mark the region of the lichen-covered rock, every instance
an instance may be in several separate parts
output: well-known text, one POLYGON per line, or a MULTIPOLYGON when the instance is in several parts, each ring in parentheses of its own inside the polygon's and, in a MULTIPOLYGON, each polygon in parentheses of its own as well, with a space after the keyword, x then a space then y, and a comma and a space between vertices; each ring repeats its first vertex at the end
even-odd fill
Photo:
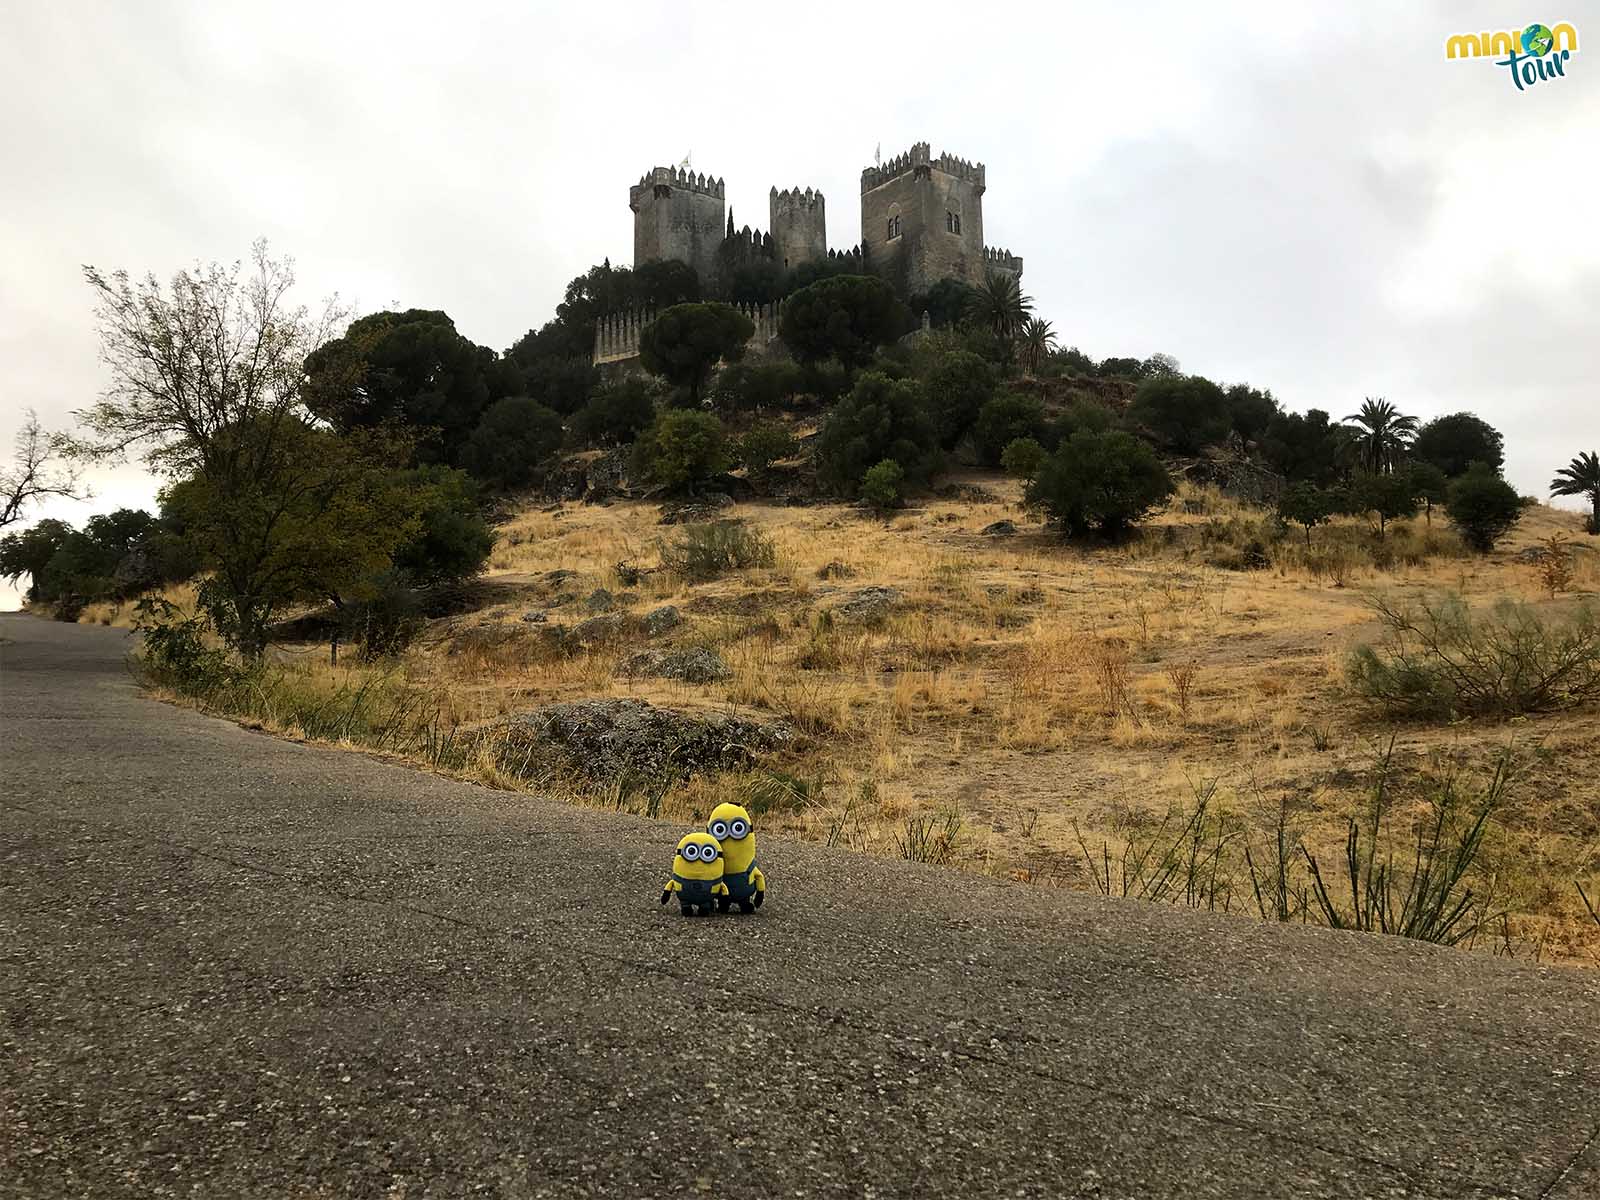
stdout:
POLYGON ((1006 518, 992 523, 981 530, 982 535, 994 537, 1009 537, 1018 534, 1018 528, 1014 522, 1006 518))
POLYGON ((723 660, 712 650, 702 647, 670 651, 646 650, 635 653, 621 663, 617 672, 625 676, 663 678, 698 684, 707 684, 721 681, 730 677, 731 671, 723 660))
POLYGON ((653 610, 642 617, 642 627, 645 634, 650 637, 657 637, 682 624, 683 619, 678 609, 670 604, 653 610))
POLYGON ((726 510, 734 505, 733 499, 725 493, 707 493, 692 500, 667 503, 661 506, 659 524, 665 525, 686 524, 701 524, 719 520, 726 510))
POLYGON ((858 573, 855 568, 840 560, 832 560, 817 570, 817 577, 824 580, 852 578, 858 573))
POLYGON ((608 613, 586 619, 572 628, 569 636, 573 642, 583 645, 596 645, 622 640, 631 632, 634 622, 623 613, 608 613))
POLYGON ((834 610, 838 616, 847 620, 863 623, 873 623, 884 620, 902 601, 903 595, 898 589, 886 586, 871 586, 856 591, 834 610))
POLYGON ((702 716, 654 706, 639 699, 607 699, 549 706, 511 719, 504 727, 506 740, 514 750, 520 743, 546 747, 561 753, 575 769, 597 780, 612 780, 629 775, 679 778, 703 772, 747 767, 757 755, 781 747, 793 738, 792 728, 782 724, 765 725, 739 717, 722 714, 702 716))
POLYGON ((603 588, 597 588, 587 596, 584 603, 586 610, 592 613, 602 613, 612 611, 616 606, 616 600, 612 593, 603 588))
POLYGON ((619 447, 608 452, 590 463, 586 471, 583 498, 586 502, 594 503, 627 493, 627 475, 629 452, 627 447, 619 447))

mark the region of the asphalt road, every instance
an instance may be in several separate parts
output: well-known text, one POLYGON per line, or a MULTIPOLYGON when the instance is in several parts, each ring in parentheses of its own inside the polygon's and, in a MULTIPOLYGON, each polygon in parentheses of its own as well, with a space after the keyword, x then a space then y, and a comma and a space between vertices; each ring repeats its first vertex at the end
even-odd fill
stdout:
POLYGON ((0 626, 0 1196, 812 1196, 1589 1198, 1600 1194, 1600 973, 1532 967, 1390 939, 1266 924, 1011 885, 763 837, 771 899, 757 916, 688 920, 656 904, 677 827, 453 783, 354 754, 296 745, 142 698, 124 671, 122 634, 8 616, 0 626))

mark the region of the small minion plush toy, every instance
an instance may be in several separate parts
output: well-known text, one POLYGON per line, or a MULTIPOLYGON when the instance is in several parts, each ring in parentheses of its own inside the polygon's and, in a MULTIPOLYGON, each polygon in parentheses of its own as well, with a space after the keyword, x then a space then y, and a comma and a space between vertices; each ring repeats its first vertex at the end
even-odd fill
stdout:
POLYGON ((743 912, 749 913, 760 907, 764 900, 766 882, 763 872, 755 865, 756 841, 750 816, 742 806, 724 802, 713 809, 708 819, 707 832, 720 845, 723 861, 722 868, 725 893, 718 901, 719 910, 724 912, 736 901, 743 912))
POLYGON ((664 887, 660 901, 664 906, 673 893, 677 893, 682 915, 710 916, 718 900, 727 896, 728 888, 724 881, 722 855, 716 839, 706 832, 695 831, 684 836, 677 845, 671 877, 664 887))

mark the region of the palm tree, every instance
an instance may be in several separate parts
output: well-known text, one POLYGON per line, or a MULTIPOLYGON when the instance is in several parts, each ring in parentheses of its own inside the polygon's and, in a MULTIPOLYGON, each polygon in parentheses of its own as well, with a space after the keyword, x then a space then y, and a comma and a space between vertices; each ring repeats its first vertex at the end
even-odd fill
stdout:
POLYGON ((1005 348, 1009 348, 1015 336, 1031 314, 1032 300, 1021 292, 1019 278, 1013 274, 989 273, 983 284, 975 288, 971 303, 971 315, 990 330, 1005 348))
POLYGON ((1552 495, 1567 496, 1585 496, 1590 500, 1592 510, 1587 526, 1587 531, 1592 534, 1600 534, 1600 457, 1594 452, 1584 452, 1572 459, 1568 466, 1558 471, 1550 486, 1552 495))
POLYGON ((1417 418, 1401 414, 1396 407, 1384 399, 1365 398, 1359 412, 1346 417, 1344 421, 1360 428, 1356 435, 1363 467, 1374 474, 1380 474, 1393 469, 1403 458, 1418 429, 1417 418))
POLYGON ((1030 316, 1023 323, 1021 329, 1021 349, 1027 360, 1030 373, 1036 374, 1042 357, 1054 351, 1056 347, 1056 338, 1050 321, 1030 316))

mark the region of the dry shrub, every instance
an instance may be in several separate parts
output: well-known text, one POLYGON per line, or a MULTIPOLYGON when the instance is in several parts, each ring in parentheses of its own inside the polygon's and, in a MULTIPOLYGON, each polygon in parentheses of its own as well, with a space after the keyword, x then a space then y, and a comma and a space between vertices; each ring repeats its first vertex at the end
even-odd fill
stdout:
POLYGON ((1186 721, 1190 718, 1195 687, 1199 672, 1199 663, 1192 658, 1181 662, 1168 663, 1164 670, 1181 716, 1186 721))
POLYGON ((1569 590, 1573 582, 1574 574, 1570 545, 1559 532, 1551 535, 1541 543, 1541 551, 1536 566, 1542 587, 1554 598, 1558 593, 1569 590))
POLYGON ((1133 713, 1130 691, 1131 675, 1131 657, 1127 643, 1121 637, 1100 638, 1090 649, 1090 662, 1101 701, 1107 714, 1113 717, 1122 712, 1133 713))

